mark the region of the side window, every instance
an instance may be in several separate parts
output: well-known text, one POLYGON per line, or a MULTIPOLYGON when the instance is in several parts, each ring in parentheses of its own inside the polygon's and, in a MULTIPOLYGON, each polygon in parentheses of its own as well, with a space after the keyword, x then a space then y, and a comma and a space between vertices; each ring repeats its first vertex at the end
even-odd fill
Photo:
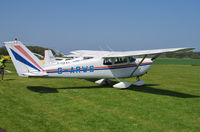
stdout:
POLYGON ((127 58, 125 57, 116 57, 115 60, 115 64, 126 63, 127 63, 127 58))
POLYGON ((137 60, 133 57, 129 57, 129 61, 131 62, 135 62, 137 60))
POLYGON ((127 57, 123 57, 122 59, 123 63, 127 63, 127 57))
POLYGON ((119 61, 121 61, 119 57, 115 58, 115 64, 117 64, 122 63, 119 61))
POLYGON ((106 65, 112 65, 112 61, 111 58, 106 58, 105 60, 104 58, 103 64, 106 65))

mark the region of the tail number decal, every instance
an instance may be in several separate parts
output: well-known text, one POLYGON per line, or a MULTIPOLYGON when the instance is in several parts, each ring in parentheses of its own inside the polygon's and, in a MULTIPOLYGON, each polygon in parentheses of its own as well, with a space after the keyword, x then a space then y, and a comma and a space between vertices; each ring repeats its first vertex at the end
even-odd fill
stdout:
POLYGON ((90 71, 88 72, 94 72, 94 66, 84 66, 86 67, 82 66, 83 67, 78 66, 76 67, 71 67, 70 72, 71 73, 75 73, 86 72, 90 71))
POLYGON ((83 73, 88 72, 94 72, 94 66, 81 66, 83 67, 78 66, 76 67, 71 67, 71 69, 69 69, 65 70, 60 67, 57 69, 57 73, 60 74, 62 74, 64 72, 77 73, 85 72, 83 73))

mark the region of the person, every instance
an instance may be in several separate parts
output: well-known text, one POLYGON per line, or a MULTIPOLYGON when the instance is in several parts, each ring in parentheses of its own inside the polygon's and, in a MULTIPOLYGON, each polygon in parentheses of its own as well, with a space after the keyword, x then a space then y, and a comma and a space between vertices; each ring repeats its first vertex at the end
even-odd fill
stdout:
POLYGON ((6 59, 2 57, 0 60, 0 68, 1 76, 1 80, 3 80, 4 76, 4 68, 7 66, 5 65, 6 59))

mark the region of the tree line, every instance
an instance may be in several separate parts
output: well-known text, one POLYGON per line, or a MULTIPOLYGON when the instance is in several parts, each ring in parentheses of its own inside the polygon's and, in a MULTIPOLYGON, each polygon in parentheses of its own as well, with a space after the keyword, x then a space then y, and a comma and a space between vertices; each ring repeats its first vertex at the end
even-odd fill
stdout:
POLYGON ((161 57, 174 58, 189 58, 196 59, 200 59, 200 52, 194 52, 190 51, 192 52, 182 52, 172 53, 168 53, 161 55, 161 57))

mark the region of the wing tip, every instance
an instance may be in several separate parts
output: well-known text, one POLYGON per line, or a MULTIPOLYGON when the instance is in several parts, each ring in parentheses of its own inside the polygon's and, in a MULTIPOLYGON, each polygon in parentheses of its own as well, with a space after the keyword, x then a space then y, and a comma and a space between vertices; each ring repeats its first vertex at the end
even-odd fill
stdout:
POLYGON ((180 52, 191 51, 195 49, 196 48, 189 47, 185 47, 187 48, 182 48, 182 49, 175 51, 178 52, 176 51, 180 52))

